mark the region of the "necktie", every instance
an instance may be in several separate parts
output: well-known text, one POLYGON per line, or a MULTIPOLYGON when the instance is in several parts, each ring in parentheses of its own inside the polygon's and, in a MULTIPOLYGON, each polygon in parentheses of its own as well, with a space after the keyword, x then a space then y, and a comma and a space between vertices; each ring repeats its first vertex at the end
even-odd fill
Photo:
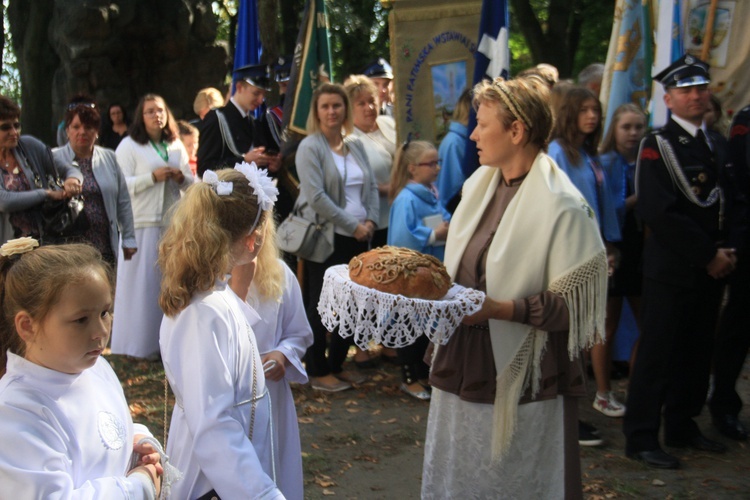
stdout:
POLYGON ((698 128, 696 135, 696 138, 699 142, 705 146, 711 151, 711 147, 709 142, 705 134, 702 129, 698 128))

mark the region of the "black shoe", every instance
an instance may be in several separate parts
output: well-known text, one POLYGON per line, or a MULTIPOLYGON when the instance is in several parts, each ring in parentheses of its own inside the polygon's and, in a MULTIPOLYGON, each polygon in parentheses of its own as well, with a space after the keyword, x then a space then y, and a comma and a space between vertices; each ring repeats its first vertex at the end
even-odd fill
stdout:
POLYGON ((667 453, 660 448, 648 451, 632 452, 625 452, 628 458, 642 462, 652 468, 667 469, 677 469, 681 466, 679 460, 675 457, 667 453))
POLYGON ((589 424, 579 420, 579 436, 578 440, 580 446, 586 446, 591 447, 600 446, 603 444, 603 440, 600 436, 599 431, 593 426, 589 424))
POLYGON ((744 441, 748 439, 748 429, 740 422, 736 416, 729 414, 725 414, 725 415, 713 417, 713 424, 718 431, 724 436, 737 441, 744 441))
POLYGON ((695 450, 716 453, 723 453, 727 451, 727 447, 723 444, 719 442, 711 440, 702 435, 698 435, 686 440, 673 441, 665 440, 665 444, 670 447, 679 448, 684 448, 688 447, 695 450))

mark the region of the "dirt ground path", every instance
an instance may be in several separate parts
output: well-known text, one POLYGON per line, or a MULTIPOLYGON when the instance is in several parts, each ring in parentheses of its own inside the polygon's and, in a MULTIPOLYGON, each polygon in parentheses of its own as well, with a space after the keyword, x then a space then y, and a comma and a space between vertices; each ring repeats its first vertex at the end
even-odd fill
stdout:
MULTIPOLYGON (((370 379, 356 389, 334 394, 325 394, 305 386, 293 386, 297 407, 302 444, 306 499, 419 499, 424 438, 429 405, 399 392, 400 374, 396 367, 384 363, 379 369, 368 371, 370 379)), ((750 449, 748 443, 737 443, 720 437, 711 426, 705 410, 698 423, 708 437, 722 441, 730 447, 727 454, 717 455, 669 449, 681 459, 684 468, 677 471, 652 470, 623 456, 624 439, 621 430, 621 419, 610 419, 593 410, 589 400, 581 400, 581 418, 599 427, 606 444, 599 448, 582 448, 581 453, 585 497, 589 499, 629 498, 670 499, 750 499, 750 449)), ((144 423, 161 439, 164 420, 164 373, 161 363, 107 355, 122 382, 135 420, 144 423)), ((750 425, 750 362, 746 362, 739 387, 746 405, 741 417, 745 425, 750 425)), ((617 381, 615 387, 623 401, 627 381, 617 381)), ((169 414, 175 401, 170 397, 166 407, 169 414)))
MULTIPOLYGON (((419 499, 423 444, 429 404, 407 396, 399 391, 399 372, 394 366, 384 365, 368 372, 372 378, 357 389, 334 394, 326 394, 301 386, 294 387, 300 424, 307 499, 337 498, 354 499, 419 499)), ((599 428, 606 444, 598 448, 582 448, 581 453, 585 497, 591 499, 620 498, 687 499, 723 499, 750 498, 750 450, 747 443, 737 443, 721 437, 713 428, 705 414, 699 418, 700 426, 708 437, 722 441, 729 446, 728 454, 718 455, 671 449, 681 460, 684 468, 677 471, 657 471, 627 459, 623 455, 624 440, 621 430, 621 419, 608 418, 593 410, 589 400, 580 403, 581 418, 599 428)), ((746 364, 740 385, 744 400, 750 402, 750 364, 746 364)), ((627 380, 614 383, 623 400, 627 380)), ((750 425, 750 417, 747 408, 741 416, 746 425, 750 425)))

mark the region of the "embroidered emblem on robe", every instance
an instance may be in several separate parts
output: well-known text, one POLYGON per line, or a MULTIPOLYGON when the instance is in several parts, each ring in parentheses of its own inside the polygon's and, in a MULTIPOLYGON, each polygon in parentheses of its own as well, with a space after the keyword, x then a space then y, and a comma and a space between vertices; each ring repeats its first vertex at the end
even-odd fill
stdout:
POLYGON ((107 448, 113 450, 118 450, 124 445, 126 433, 123 423, 119 421, 116 416, 109 412, 104 411, 100 411, 98 415, 98 422, 97 424, 100 437, 107 448))

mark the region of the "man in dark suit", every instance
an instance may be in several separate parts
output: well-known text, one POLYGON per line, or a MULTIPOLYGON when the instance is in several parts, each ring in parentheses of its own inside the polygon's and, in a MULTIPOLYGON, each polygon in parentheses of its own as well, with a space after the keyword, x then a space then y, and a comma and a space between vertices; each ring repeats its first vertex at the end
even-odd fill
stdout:
POLYGON ((254 162, 259 166, 267 166, 275 155, 266 155, 261 135, 256 129, 256 125, 251 113, 262 104, 270 81, 268 69, 266 65, 250 65, 236 70, 233 75, 235 92, 226 106, 210 111, 201 122, 199 147, 197 152, 198 174, 202 176, 203 172, 232 166, 243 161, 249 163, 254 162))
MULTIPOLYGON (((712 395, 709 402, 709 407, 714 425, 721 434, 734 440, 743 441, 748 439, 748 430, 739 419, 742 401, 735 387, 746 357, 750 343, 750 261, 748 257, 750 235, 745 227, 745 237, 738 249, 738 270, 729 277, 729 298, 722 315, 717 333, 714 357, 714 374, 712 395)), ((746 225, 748 221, 748 199, 750 199, 750 105, 736 114, 731 126, 726 168, 731 177, 735 200, 733 217, 746 225)))
POLYGON ((672 447, 688 447, 703 451, 720 453, 726 450, 725 445, 705 438, 693 419, 702 409, 708 389, 713 337, 720 303, 723 279, 734 271, 737 259, 730 240, 731 232, 726 224, 725 201, 721 177, 726 144, 719 134, 706 132, 703 118, 709 102, 709 65, 687 54, 654 77, 665 87, 665 102, 672 115, 665 127, 648 135, 641 144, 636 174, 637 196, 636 212, 646 224, 643 266, 642 331, 637 357, 631 376, 624 426, 627 456, 653 467, 670 469, 679 467, 679 460, 661 449, 658 439, 663 407, 665 445, 672 447))

